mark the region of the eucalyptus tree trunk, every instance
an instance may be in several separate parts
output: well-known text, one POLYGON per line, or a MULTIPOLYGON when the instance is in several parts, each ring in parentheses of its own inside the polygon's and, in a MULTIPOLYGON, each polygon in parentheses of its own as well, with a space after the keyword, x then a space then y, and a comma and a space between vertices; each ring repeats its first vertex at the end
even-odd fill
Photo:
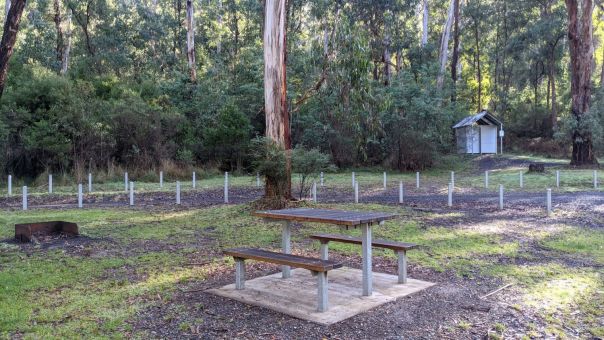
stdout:
MULTIPOLYGON (((459 61, 460 39, 460 23, 459 25, 460 17, 460 0, 454 0, 454 15, 453 38, 453 45, 451 63, 451 77, 454 84, 456 84, 458 78, 458 74, 457 70, 459 61)), ((453 100, 455 100, 455 95, 453 95, 453 100)))
POLYGON ((72 40, 72 12, 70 8, 67 11, 66 23, 66 27, 64 39, 65 39, 64 48, 62 56, 61 67, 61 74, 64 75, 67 73, 69 65, 70 55, 72 40))
POLYGON ((291 198, 291 141, 289 116, 287 106, 286 63, 286 9, 286 0, 265 0, 265 14, 263 39, 264 51, 264 91, 266 123, 266 136, 286 151, 286 179, 284 184, 272 178, 266 178, 265 197, 272 198, 287 199, 291 198))
POLYGON ((557 102, 555 72, 556 65, 555 60, 555 45, 550 53, 549 70, 548 74, 548 78, 550 86, 551 98, 551 104, 550 119, 552 130, 552 136, 557 126, 557 120, 558 116, 557 107, 557 102))
POLYGON ((26 1, 24 0, 15 0, 11 5, 6 18, 3 31, 2 38, 0 42, 0 97, 2 96, 6 81, 9 62, 13 52, 17 34, 23 11, 26 1))
POLYGON ((597 160, 593 151, 593 144, 591 131, 580 122, 589 111, 591 98, 591 81, 593 57, 593 26, 592 19, 594 4, 592 0, 566 0, 566 4, 568 16, 568 32, 570 56, 571 76, 571 112, 577 122, 578 127, 572 132, 572 141, 573 145, 571 165, 582 165, 597 164, 597 160))
POLYGON ((11 0, 5 0, 5 21, 8 16, 8 13, 10 9, 11 5, 11 0))
POLYGON ((390 66, 391 62, 390 43, 391 39, 389 33, 386 33, 384 40, 383 63, 384 61, 384 83, 387 87, 390 83, 391 73, 391 68, 390 66))
POLYGON ((603 48, 602 59, 602 65, 600 79, 600 85, 603 89, 604 87, 604 50, 603 48))
POLYGON ((437 88, 441 89, 443 85, 445 71, 448 58, 448 47, 452 24, 453 22, 455 3, 456 0, 451 0, 449 6, 448 14, 447 19, 444 26, 442 35, 441 39, 441 43, 439 52, 440 68, 437 80, 437 88))
POLYGON ((195 52, 195 46, 194 37, 195 33, 194 30, 195 26, 194 19, 194 15, 193 0, 186 0, 186 11, 187 49, 188 69, 189 67, 190 81, 195 83, 197 79, 196 71, 195 52))
POLYGON ((218 10, 217 21, 219 30, 218 34, 217 49, 217 54, 220 55, 222 50, 222 47, 221 34, 223 22, 222 9, 222 0, 218 0, 218 10))
POLYGON ((429 13, 428 0, 422 0, 422 31, 421 46, 424 48, 428 41, 428 31, 429 17, 429 13))
MULTIPOLYGON (((62 25, 61 8, 59 0, 53 0, 54 18, 53 17, 57 36, 56 45, 56 56, 58 64, 62 65, 64 49, 64 42, 62 25)), ((59 73, 61 73, 61 69, 59 69, 59 73)))

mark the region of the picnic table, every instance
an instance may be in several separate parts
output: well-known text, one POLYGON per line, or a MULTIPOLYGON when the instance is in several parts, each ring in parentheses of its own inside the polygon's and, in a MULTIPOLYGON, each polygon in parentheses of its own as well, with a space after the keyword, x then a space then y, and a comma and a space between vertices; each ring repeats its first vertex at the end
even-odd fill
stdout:
MULTIPOLYGON (((350 211, 342 210, 304 208, 289 209, 257 211, 252 214, 270 221, 277 221, 282 223, 282 249, 284 254, 291 254, 291 222, 304 222, 333 224, 348 227, 360 227, 362 231, 362 270, 363 296, 372 296, 372 225, 381 225, 384 221, 396 218, 395 214, 376 212, 350 211)), ((282 266, 282 278, 289 278, 291 275, 290 266, 282 266)))

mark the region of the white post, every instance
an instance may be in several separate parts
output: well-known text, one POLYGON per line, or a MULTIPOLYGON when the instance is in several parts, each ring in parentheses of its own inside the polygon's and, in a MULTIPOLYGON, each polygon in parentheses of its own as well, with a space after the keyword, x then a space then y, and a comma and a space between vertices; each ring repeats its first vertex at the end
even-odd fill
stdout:
POLYGON ((523 180, 523 174, 522 170, 519 174, 519 180, 520 188, 523 188, 524 187, 523 180))
POLYGON ((503 185, 500 184, 499 187, 499 209, 502 210, 503 210, 503 205, 504 207, 503 201, 503 197, 504 189, 503 185))
POLYGON ((51 194, 53 193, 53 179, 52 174, 49 174, 48 181, 48 193, 51 194))
POLYGON ((399 183, 399 204, 403 204, 404 200, 404 192, 403 183, 401 180, 399 183))
POLYGON ((386 189, 387 189, 387 173, 385 172, 383 172, 383 188, 386 189))
POLYGON ((355 187, 356 179, 355 173, 353 170, 352 175, 352 184, 353 188, 355 187))
POLYGON ((78 208, 82 208, 83 206, 83 191, 82 184, 78 184, 78 208))
POLYGON ((192 187, 195 188, 196 188, 196 172, 193 172, 192 175, 192 187))
POLYGON ((552 209, 551 192, 551 189, 547 189, 546 201, 547 211, 547 216, 549 217, 551 215, 552 209))
POLYGON ((354 189, 354 197, 355 203, 359 203, 359 193, 358 182, 355 182, 354 189))
POLYGON ((454 188, 455 186, 455 172, 453 171, 451 171, 451 183, 454 188))
POLYGON ((361 226, 362 232, 362 267, 363 271, 362 278, 362 296, 371 296, 372 294, 372 232, 370 224, 365 224, 361 226))
POLYGON ((324 174, 322 171, 320 174, 320 186, 323 187, 324 185, 324 174))
POLYGON ((92 192, 92 175, 90 172, 88 175, 88 189, 89 193, 92 192))
POLYGON ((9 175, 8 178, 8 195, 11 196, 12 194, 12 175, 9 175))
POLYGON ((180 181, 177 181, 176 184, 176 204, 179 205, 181 204, 180 195, 181 188, 180 185, 180 181))
POLYGON ((22 191, 22 208, 23 210, 27 210, 28 208, 27 191, 27 186, 23 186, 22 191))
POLYGON ((453 201, 453 187, 452 183, 449 183, 448 186, 448 206, 451 207, 452 207, 453 201))
POLYGON ((229 203, 229 194, 228 189, 229 181, 228 172, 225 172, 224 183, 224 203, 229 203))
POLYGON ((260 185, 260 178, 259 173, 257 173, 256 178, 256 185, 259 189, 260 185))
MULTIPOLYGON (((597 170, 593 170, 593 181, 594 189, 597 189, 598 187, 598 175, 597 170)), ((10 179, 10 176, 9 177, 10 179)))
POLYGON ((556 172, 556 187, 559 188, 560 184, 560 172, 558 169, 556 172))
POLYGON ((312 198, 313 202, 317 203, 317 187, 316 182, 313 182, 312 191, 312 198))
POLYGON ((416 188, 419 189, 420 187, 420 172, 416 172, 416 188))
MULTIPOLYGON (((291 223, 288 221, 283 221, 282 240, 282 252, 285 254, 291 254, 291 223)), ((290 266, 283 265, 281 266, 282 270, 282 278, 287 278, 291 277, 291 270, 290 266)))
POLYGON ((489 172, 487 169, 485 172, 485 188, 488 189, 489 185, 489 172))
POLYGON ((159 175, 160 187, 161 188, 163 188, 163 171, 160 171, 159 175))
POLYGON ((129 182, 129 204, 130 206, 134 206, 134 184, 133 182, 129 182))
POLYGON ((129 184, 128 176, 128 172, 125 172, 124 175, 124 179, 125 191, 128 191, 128 182, 129 184))

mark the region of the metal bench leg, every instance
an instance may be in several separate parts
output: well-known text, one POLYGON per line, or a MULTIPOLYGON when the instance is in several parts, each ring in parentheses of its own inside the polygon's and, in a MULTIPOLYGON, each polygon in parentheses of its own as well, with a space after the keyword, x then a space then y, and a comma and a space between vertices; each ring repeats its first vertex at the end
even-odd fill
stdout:
POLYGON ((328 283, 327 272, 316 272, 314 273, 317 277, 318 287, 318 305, 317 312, 323 312, 327 311, 328 307, 328 283))
POLYGON ((372 238, 371 227, 368 223, 361 226, 362 230, 362 267, 363 271, 362 280, 363 285, 362 294, 364 296, 372 296, 372 238))
MULTIPOLYGON (((291 254, 291 225, 289 221, 283 221, 282 242, 282 247, 283 253, 287 254, 291 254)), ((290 278, 291 276, 291 270, 290 266, 282 266, 282 278, 290 278)))
POLYGON ((321 242, 320 249, 320 256, 322 260, 328 260, 328 243, 330 242, 321 242))
POLYGON ((236 281, 235 285, 237 290, 241 290, 244 289, 245 279, 245 263, 244 259, 240 258, 235 258, 236 276, 236 281))
POLYGON ((407 262, 406 251, 402 250, 404 251, 399 251, 397 252, 398 258, 398 283, 401 284, 407 283, 407 262))

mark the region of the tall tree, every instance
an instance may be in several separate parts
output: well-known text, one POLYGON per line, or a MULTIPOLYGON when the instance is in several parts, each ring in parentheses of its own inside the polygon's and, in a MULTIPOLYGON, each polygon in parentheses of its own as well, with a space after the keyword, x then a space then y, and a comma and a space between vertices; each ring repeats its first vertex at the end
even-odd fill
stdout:
POLYGON ((191 82, 195 83, 197 80, 196 68, 195 53, 195 43, 194 39, 195 33, 194 10, 192 0, 186 0, 186 24, 187 36, 187 54, 189 73, 191 82))
MULTIPOLYGON (((454 15, 453 38, 453 44, 451 62, 451 76, 454 86, 457 82, 458 76, 458 70, 460 43, 460 0, 454 0, 454 15)), ((455 94, 453 94, 453 100, 455 100, 455 94)))
POLYGON ((8 13, 10 9, 11 5, 11 0, 5 0, 5 21, 7 16, 8 18, 8 13))
MULTIPOLYGON (((64 51, 64 36, 63 32, 62 23, 61 8, 59 0, 53 0, 54 18, 55 27, 57 36, 56 47, 56 55, 59 65, 63 65, 62 64, 64 57, 63 55, 64 51)), ((62 67, 59 71, 61 74, 62 67)))
POLYGON ((597 160, 593 151, 593 146, 592 135, 588 128, 582 126, 581 122, 590 107, 591 95, 591 81, 593 57, 593 28, 592 17, 594 6, 593 0, 566 0, 566 4, 568 16, 568 33, 571 64, 571 113, 577 121, 576 127, 572 134, 572 141, 573 145, 571 165, 578 165, 597 164, 597 160))
POLYGON ((443 84, 445 71, 448 58, 448 48, 451 30, 452 25, 454 18, 455 6, 456 0, 451 0, 449 6, 447 18, 444 26, 442 35, 441 39, 441 43, 439 51, 439 60, 440 68, 437 81, 437 86, 440 90, 443 84))
POLYGON ((72 13, 71 9, 67 9, 66 26, 65 34, 64 39, 65 39, 64 46, 61 63, 61 74, 64 75, 67 73, 69 65, 70 56, 72 41, 72 13))
POLYGON ((26 0, 16 0, 11 5, 6 18, 2 38, 0 42, 0 97, 2 96, 6 82, 9 62, 14 50, 14 47, 16 40, 18 30, 26 0))
POLYGON ((428 41, 429 14, 428 0, 422 0, 422 31, 421 46, 424 48, 428 41))
POLYGON ((266 198, 284 198, 289 199, 291 195, 291 136, 289 115, 287 107, 286 62, 286 29, 287 25, 286 18, 286 0, 265 0, 264 32, 263 36, 264 52, 264 92, 266 123, 266 136, 280 147, 286 151, 286 183, 280 183, 270 178, 266 178, 265 194, 266 198))

